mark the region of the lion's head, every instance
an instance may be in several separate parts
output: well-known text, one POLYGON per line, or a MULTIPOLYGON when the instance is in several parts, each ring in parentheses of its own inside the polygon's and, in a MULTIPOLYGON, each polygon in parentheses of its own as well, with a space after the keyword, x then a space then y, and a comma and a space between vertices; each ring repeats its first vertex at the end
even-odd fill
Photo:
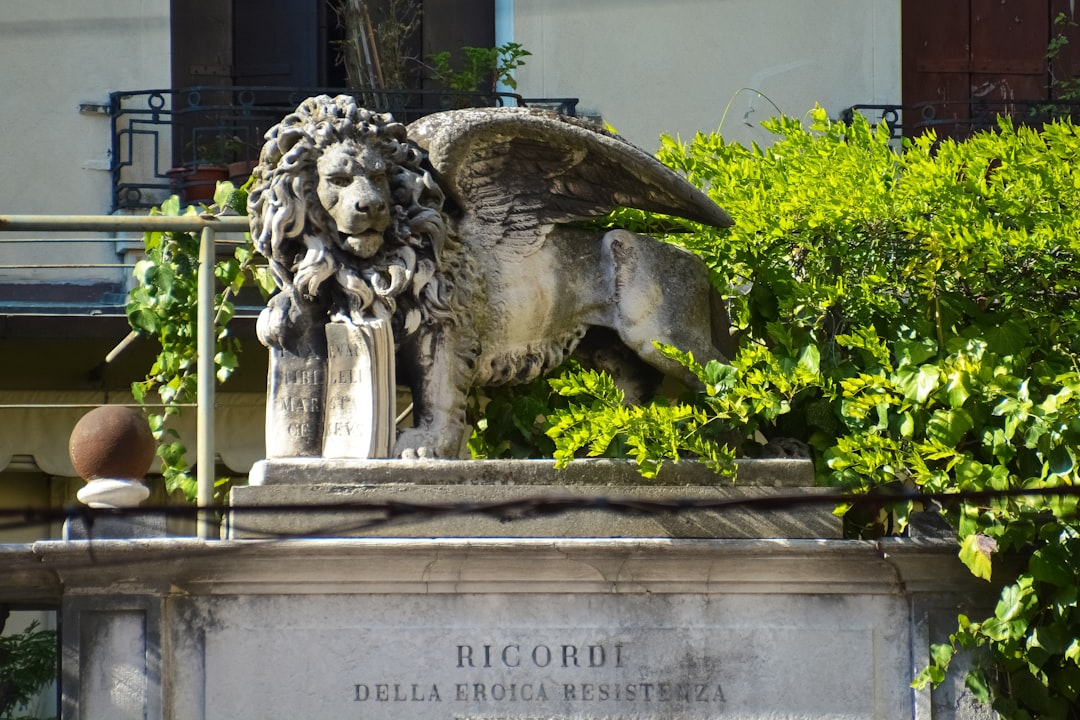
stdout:
POLYGON ((448 238, 447 224, 442 212, 444 194, 423 166, 424 152, 407 141, 405 127, 388 116, 360 108, 351 96, 309 98, 267 134, 248 203, 253 241, 257 250, 267 257, 281 290, 260 321, 260 338, 269 345, 281 347, 298 312, 324 314, 327 319, 342 317, 358 322, 374 318, 391 320, 397 338, 414 332, 424 319, 448 312, 450 286, 438 272, 439 259, 448 238))

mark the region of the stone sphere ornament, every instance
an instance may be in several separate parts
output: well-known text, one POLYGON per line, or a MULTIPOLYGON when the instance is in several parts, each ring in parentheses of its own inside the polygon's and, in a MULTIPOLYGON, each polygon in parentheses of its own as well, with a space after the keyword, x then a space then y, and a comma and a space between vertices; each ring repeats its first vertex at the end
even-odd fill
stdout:
POLYGON ((131 408, 113 405, 96 408, 82 417, 73 429, 69 442, 69 454, 74 469, 87 483, 77 494, 78 499, 91 507, 135 507, 149 496, 149 490, 141 481, 155 458, 156 444, 146 419, 143 414, 131 408))

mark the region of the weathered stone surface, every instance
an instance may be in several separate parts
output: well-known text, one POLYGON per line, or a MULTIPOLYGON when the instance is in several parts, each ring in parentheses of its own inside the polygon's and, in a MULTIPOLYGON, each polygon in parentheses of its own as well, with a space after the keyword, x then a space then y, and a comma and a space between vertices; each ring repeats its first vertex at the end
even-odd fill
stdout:
POLYGON ((384 460, 272 459, 255 464, 249 476, 251 486, 290 484, 327 484, 332 485, 400 483, 454 485, 468 484, 505 485, 568 485, 631 486, 643 484, 681 486, 693 485, 792 488, 814 486, 813 466, 810 460, 770 459, 736 459, 737 478, 719 476, 703 464, 696 462, 665 463, 655 479, 646 481, 630 460, 594 459, 574 461, 557 470, 553 460, 487 460, 451 462, 420 458, 405 464, 384 460))
POLYGON ((355 539, 291 542, 208 542, 193 540, 37 544, 19 549, 63 589, 65 716, 158 717, 430 718, 619 717, 698 720, 715 717, 804 719, 851 718, 965 720, 980 717, 962 694, 939 696, 909 688, 910 678, 927 662, 929 643, 945 639, 959 610, 994 604, 996 589, 972 577, 957 559, 955 542, 895 540, 877 542, 809 540, 355 539))
POLYGON ((644 480, 629 461, 581 460, 557 471, 552 461, 373 461, 353 462, 291 459, 260 462, 253 470, 252 485, 232 490, 228 532, 233 538, 277 536, 550 537, 840 538, 842 520, 833 514, 833 503, 819 502, 829 490, 813 487, 812 464, 804 460, 740 460, 737 482, 716 475, 702 465, 690 462, 666 465, 655 480, 644 480), (628 503, 672 503, 684 500, 724 502, 763 498, 760 504, 664 514, 608 511, 602 508, 574 509, 552 514, 528 508, 529 499, 592 500, 599 498, 628 503), (385 512, 344 506, 387 503, 443 507, 445 512, 397 517, 386 523, 385 512), (501 514, 464 512, 464 504, 523 503, 501 514))
POLYGON ((168 535, 166 519, 164 515, 149 515, 121 517, 97 517, 90 524, 84 517, 76 516, 65 521, 63 529, 63 539, 68 540, 116 539, 163 537, 168 535))
POLYGON ((397 718, 496 717, 802 718, 897 717, 910 713, 911 693, 889 669, 908 667, 909 630, 889 620, 904 614, 905 602, 898 596, 879 597, 740 595, 535 595, 510 597, 491 595, 375 596, 362 599, 325 596, 303 598, 258 597, 175 603, 192 627, 217 626, 205 641, 207 706, 218 717, 268 716, 397 718), (280 658, 285 669, 267 673, 265 658, 280 658))
MULTIPOLYGON (((691 383, 697 381, 683 366, 657 351, 656 341, 690 352, 701 362, 730 356, 732 342, 726 310, 700 259, 678 247, 625 231, 592 232, 571 223, 599 217, 622 205, 664 212, 720 227, 732 221, 710 198, 645 152, 589 123, 529 108, 482 108, 438 113, 406 126, 357 106, 354 97, 309 98, 268 133, 249 199, 253 244, 267 259, 281 288, 259 318, 259 337, 275 354, 276 362, 318 351, 320 329, 332 321, 361 325, 379 319, 392 324, 401 374, 412 391, 414 425, 398 434, 396 456, 459 458, 467 436, 464 407, 471 387, 527 382, 553 370, 580 345, 589 347, 588 360, 623 380, 635 398, 647 394, 660 372, 691 383)), ((287 429, 309 426, 309 418, 280 412, 289 403, 288 387, 272 380, 268 402, 268 457, 316 455, 287 429)))
POLYGON ((376 320, 360 324, 333 322, 326 326, 328 356, 325 417, 322 455, 329 458, 391 458, 395 440, 395 388, 394 343, 390 325, 386 321, 376 320))
POLYGON ((299 355, 287 349, 275 348, 270 349, 266 433, 266 457, 317 457, 322 455, 322 435, 324 415, 327 363, 324 344, 320 354, 299 355))

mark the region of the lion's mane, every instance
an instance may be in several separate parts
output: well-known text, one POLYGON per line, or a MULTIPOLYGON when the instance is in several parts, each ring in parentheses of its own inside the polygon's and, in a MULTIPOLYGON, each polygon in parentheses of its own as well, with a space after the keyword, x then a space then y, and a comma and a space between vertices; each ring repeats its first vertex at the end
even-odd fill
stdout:
POLYGON ((424 165, 425 153, 407 140, 405 127, 388 116, 360 108, 351 96, 307 98, 297 110, 267 132, 248 202, 252 236, 256 249, 268 258, 270 268, 281 290, 268 305, 259 321, 259 338, 270 347, 286 347, 299 318, 347 319, 357 323, 372 319, 390 320, 399 341, 432 320, 454 320, 454 274, 440 271, 449 256, 456 256, 457 245, 443 213, 444 194, 424 165), (383 247, 371 258, 361 259, 340 242, 337 227, 317 197, 318 174, 317 161, 326 148, 346 140, 376 149, 387 161, 393 219, 385 234, 383 247))

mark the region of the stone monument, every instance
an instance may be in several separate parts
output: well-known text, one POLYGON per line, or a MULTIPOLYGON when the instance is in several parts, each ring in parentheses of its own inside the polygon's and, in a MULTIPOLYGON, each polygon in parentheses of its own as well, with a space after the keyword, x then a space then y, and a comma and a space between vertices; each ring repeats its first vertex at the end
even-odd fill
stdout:
POLYGON ((603 338, 589 358, 619 377, 638 378, 647 367, 694 383, 688 371, 655 349, 654 340, 691 352, 702 361, 730 353, 727 315, 701 260, 682 249, 622 230, 599 232, 573 225, 625 206, 666 213, 721 227, 732 224, 729 216, 710 199, 648 154, 591 124, 547 111, 524 108, 470 109, 434 114, 406 126, 359 107, 351 96, 310 98, 268 133, 248 201, 255 247, 266 256, 280 289, 259 319, 259 337, 272 351, 267 427, 267 457, 460 457, 466 440, 465 399, 471 387, 527 382, 554 369, 595 333, 603 338), (395 348, 399 379, 411 389, 414 425, 399 434, 391 449, 368 441, 369 435, 394 440, 392 408, 395 348))
MULTIPOLYGON (((550 461, 488 464, 461 460, 467 441, 466 396, 473 387, 523 383, 555 370, 570 354, 614 376, 632 398, 645 399, 666 375, 690 385, 699 383, 689 371, 657 350, 654 340, 689 351, 700 361, 729 358, 734 351, 726 310, 702 260, 681 248, 623 230, 589 229, 585 223, 624 205, 724 227, 733 221, 713 200, 645 152, 593 124, 539 109, 475 108, 432 114, 407 126, 358 106, 351 96, 309 98, 268 132, 248 201, 253 242, 267 260, 280 288, 258 320, 259 337, 271 350, 267 408, 267 457, 252 469, 249 486, 233 489, 229 537, 353 535, 373 520, 369 512, 271 514, 258 508, 335 504, 503 502, 538 494, 586 497, 600 493, 654 500, 735 498, 744 493, 815 492, 809 462, 744 464, 737 489, 726 479, 681 462, 648 488, 626 463, 597 463, 560 474, 550 461), (397 429, 394 387, 398 380, 411 391, 413 426, 397 429)), ((395 535, 492 536, 839 537, 841 524, 826 505, 765 513, 684 514, 674 523, 626 521, 626 517, 565 514, 539 522, 503 523, 473 515, 394 528, 395 535)))

